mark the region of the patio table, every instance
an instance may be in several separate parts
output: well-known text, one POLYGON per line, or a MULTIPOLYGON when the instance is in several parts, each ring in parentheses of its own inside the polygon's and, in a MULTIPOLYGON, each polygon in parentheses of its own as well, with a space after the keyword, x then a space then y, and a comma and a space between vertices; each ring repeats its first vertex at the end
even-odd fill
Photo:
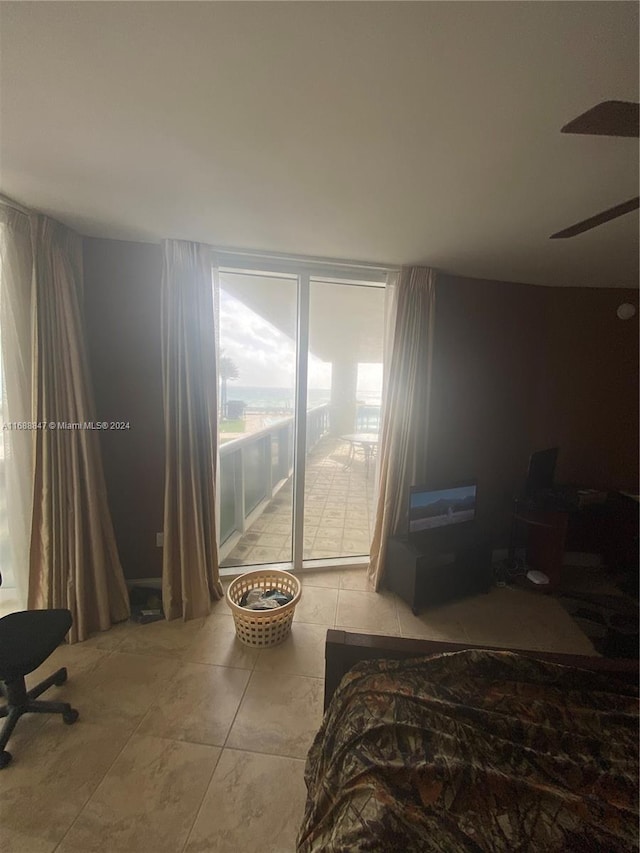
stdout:
POLYGON ((349 444, 349 449, 348 460, 343 470, 348 470, 352 466, 355 456, 355 452, 357 448, 361 449, 363 453, 365 464, 365 469, 368 477, 369 468, 371 460, 375 455, 379 441, 379 435, 376 433, 355 433, 341 436, 341 439, 349 444))

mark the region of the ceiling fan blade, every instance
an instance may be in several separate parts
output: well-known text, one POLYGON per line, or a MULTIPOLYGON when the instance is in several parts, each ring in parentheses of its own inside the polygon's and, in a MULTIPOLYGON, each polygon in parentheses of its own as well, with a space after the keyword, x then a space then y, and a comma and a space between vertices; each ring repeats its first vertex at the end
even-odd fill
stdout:
POLYGON ((561 129, 561 133, 567 133, 639 138, 640 104, 632 102, 611 100, 602 102, 571 121, 561 129))
POLYGON ((615 206, 552 235, 549 239, 558 239, 569 238, 594 228, 602 224, 617 218, 636 209, 640 206, 640 197, 637 197, 615 206))

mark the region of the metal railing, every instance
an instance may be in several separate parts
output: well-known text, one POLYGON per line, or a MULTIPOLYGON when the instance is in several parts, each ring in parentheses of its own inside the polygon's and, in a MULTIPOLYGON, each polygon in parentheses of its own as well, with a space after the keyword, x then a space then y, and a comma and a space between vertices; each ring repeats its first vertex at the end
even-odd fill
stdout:
POLYGON ((356 417, 355 432, 378 432, 380 428, 381 410, 381 405, 357 404, 356 413, 356 417))
MULTIPOLYGON (((290 416, 278 420, 264 428, 224 443, 219 447, 220 465, 219 477, 220 509, 220 542, 223 546, 235 534, 242 535, 248 527, 247 520, 263 508, 289 479, 293 470, 293 443, 294 417, 290 416)), ((329 405, 323 404, 307 410, 307 429, 306 450, 307 454, 329 429, 329 405)))

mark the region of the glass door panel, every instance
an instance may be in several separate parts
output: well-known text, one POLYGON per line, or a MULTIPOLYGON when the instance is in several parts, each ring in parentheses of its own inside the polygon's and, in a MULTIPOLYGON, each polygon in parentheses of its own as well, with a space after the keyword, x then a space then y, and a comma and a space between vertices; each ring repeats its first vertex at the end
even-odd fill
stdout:
POLYGON ((296 373, 297 277, 221 272, 219 276, 219 430, 220 558, 222 567, 248 566, 257 564, 292 561, 293 492, 292 487, 295 385, 296 373))
POLYGON ((307 560, 362 556, 369 554, 373 517, 373 507, 382 385, 384 289, 376 286, 312 279, 310 283, 306 464, 304 499, 304 526, 303 557, 307 560))

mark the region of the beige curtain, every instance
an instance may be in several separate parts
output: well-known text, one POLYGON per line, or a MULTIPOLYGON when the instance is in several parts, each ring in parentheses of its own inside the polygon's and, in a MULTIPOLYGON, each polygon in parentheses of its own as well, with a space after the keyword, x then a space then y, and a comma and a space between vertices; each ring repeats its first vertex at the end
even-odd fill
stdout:
POLYGON ((25 213, 0 201, 0 331, 2 366, 2 394, 1 407, 3 428, 0 434, 0 548, 2 555, 3 592, 14 589, 15 609, 26 609, 28 599, 29 549, 33 495, 33 436, 30 431, 8 428, 10 424, 31 421, 32 279, 32 252, 29 216, 25 213))
POLYGON ((52 426, 34 432, 34 491, 30 557, 29 608, 66 607, 72 612, 74 623, 69 635, 69 642, 86 639, 92 631, 108 629, 112 623, 126 619, 129 614, 128 595, 117 551, 107 500, 97 431, 75 426, 64 428, 60 424, 81 425, 94 420, 94 408, 89 386, 88 367, 83 336, 81 238, 59 223, 39 214, 30 217, 33 256, 35 329, 33 356, 33 419, 52 426))
POLYGON ((217 439, 216 382, 216 347, 212 261, 210 248, 202 244, 175 240, 164 240, 163 245, 162 297, 163 375, 165 435, 165 484, 163 569, 162 586, 164 611, 167 619, 181 617, 185 620, 205 615, 209 612, 212 601, 223 596, 219 577, 215 517, 216 450, 217 439))
POLYGON ((392 309, 393 325, 389 369, 383 394, 383 412, 379 461, 379 491, 368 573, 369 582, 378 590, 383 582, 388 537, 407 529, 408 497, 410 486, 425 480, 433 337, 435 313, 435 271, 429 268, 412 267, 402 269, 395 290, 392 309))

